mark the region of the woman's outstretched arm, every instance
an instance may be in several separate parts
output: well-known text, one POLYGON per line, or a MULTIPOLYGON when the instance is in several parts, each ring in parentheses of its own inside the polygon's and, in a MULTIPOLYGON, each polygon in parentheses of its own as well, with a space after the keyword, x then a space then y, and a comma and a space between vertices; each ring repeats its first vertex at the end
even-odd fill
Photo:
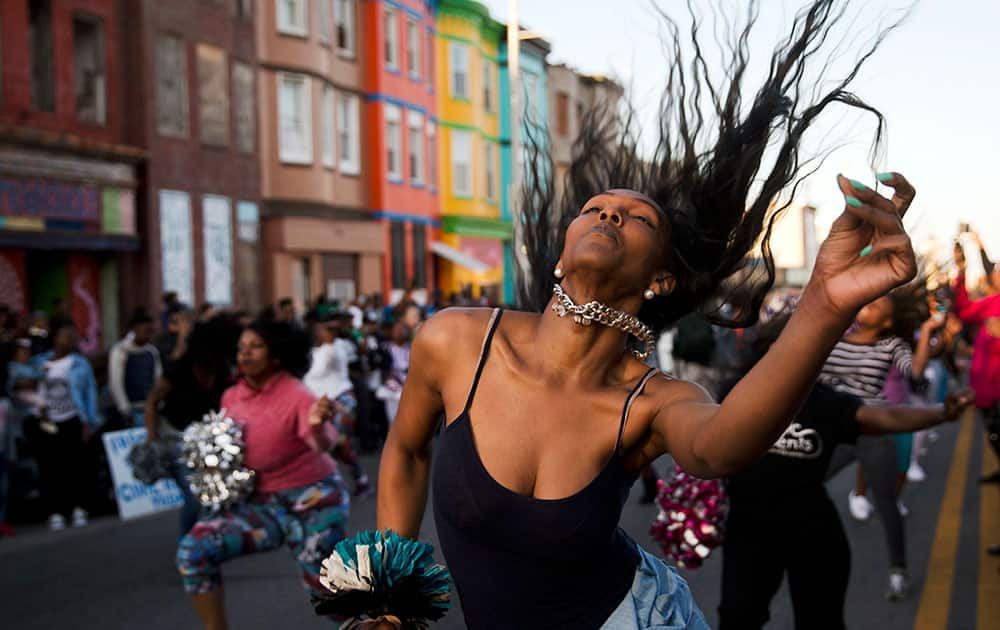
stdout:
POLYGON ((440 374, 448 359, 440 350, 454 340, 455 328, 465 316, 449 309, 436 314, 421 327, 411 346, 410 367, 404 385, 398 410, 382 452, 379 473, 377 523, 379 529, 391 529, 404 536, 417 538, 426 503, 431 459, 431 442, 444 406, 440 385, 440 374))
POLYGON ((901 219, 914 197, 914 189, 898 174, 882 174, 879 179, 896 189, 891 200, 840 176, 837 180, 848 202, 819 251, 813 275, 793 316, 770 350, 719 405, 712 404, 701 389, 687 384, 662 389, 662 406, 653 421, 654 440, 691 474, 704 477, 727 476, 757 460, 777 439, 798 410, 832 348, 863 305, 916 276, 916 260, 901 219))

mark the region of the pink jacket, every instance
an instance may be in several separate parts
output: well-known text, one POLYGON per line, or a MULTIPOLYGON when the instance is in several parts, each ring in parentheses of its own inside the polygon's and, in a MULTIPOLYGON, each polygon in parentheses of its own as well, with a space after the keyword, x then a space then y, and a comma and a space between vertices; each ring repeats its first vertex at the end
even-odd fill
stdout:
POLYGON ((969 299, 965 284, 964 275, 960 275, 956 281, 954 309, 959 318, 965 323, 980 326, 975 340, 970 373, 970 385, 976 393, 976 405, 980 408, 988 408, 1000 401, 1000 339, 991 335, 982 324, 987 320, 993 318, 1000 318, 1000 295, 994 295, 973 301, 969 299))

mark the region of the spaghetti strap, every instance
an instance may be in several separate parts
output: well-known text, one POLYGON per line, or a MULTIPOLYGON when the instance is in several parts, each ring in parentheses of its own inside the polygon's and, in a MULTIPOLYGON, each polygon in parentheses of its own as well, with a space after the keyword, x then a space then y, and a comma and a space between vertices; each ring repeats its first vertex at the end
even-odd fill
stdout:
POLYGON ((616 453, 620 451, 625 426, 627 422, 628 416, 631 406, 635 399, 642 391, 648 382, 657 372, 657 368, 650 368, 639 381, 629 394, 624 405, 617 439, 615 449, 616 453))
POLYGON ((483 369, 485 365, 489 352, 493 337, 498 327, 500 318, 503 312, 503 308, 495 308, 492 313, 482 347, 474 377, 463 412, 467 413, 473 401, 483 369))

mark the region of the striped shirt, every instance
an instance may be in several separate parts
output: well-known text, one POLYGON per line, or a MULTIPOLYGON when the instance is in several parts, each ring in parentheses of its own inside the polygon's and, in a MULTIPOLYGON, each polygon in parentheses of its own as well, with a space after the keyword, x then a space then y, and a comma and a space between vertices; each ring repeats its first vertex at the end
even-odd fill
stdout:
POLYGON ((890 337, 871 344, 859 344, 842 340, 837 343, 823 367, 818 381, 840 392, 856 396, 867 402, 883 402, 882 394, 889 371, 894 365, 905 381, 913 378, 912 370, 913 354, 909 345, 901 337, 890 337))

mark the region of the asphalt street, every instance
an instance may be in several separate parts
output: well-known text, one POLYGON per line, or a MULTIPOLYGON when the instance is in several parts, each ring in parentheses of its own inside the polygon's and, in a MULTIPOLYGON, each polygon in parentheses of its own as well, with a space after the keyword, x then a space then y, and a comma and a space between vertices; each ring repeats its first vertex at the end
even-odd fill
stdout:
MULTIPOLYGON (((195 616, 184 595, 172 561, 176 542, 176 514, 168 513, 128 522, 105 518, 83 529, 52 533, 40 528, 22 530, 17 538, 0 540, 0 626, 12 630, 47 630, 55 628, 169 630, 198 627, 195 616)), ((909 485, 903 498, 912 510, 907 522, 913 593, 902 603, 888 603, 883 599, 888 563, 878 522, 856 523, 846 515, 846 497, 855 475, 851 465, 827 484, 846 526, 852 548, 852 575, 846 614, 849 628, 887 630, 914 628, 922 602, 926 609, 935 588, 924 588, 928 575, 941 576, 932 559, 936 550, 944 549, 944 562, 951 558, 951 590, 930 609, 950 628, 988 630, 977 618, 977 606, 985 606, 983 576, 995 575, 997 562, 982 555, 979 508, 981 489, 974 483, 982 468, 981 430, 974 423, 967 431, 968 464, 956 474, 949 474, 954 454, 960 451, 959 423, 943 427, 924 461, 929 477, 925 483, 909 485), (955 495, 964 499, 956 516, 959 526, 952 556, 940 542, 940 509, 948 488, 958 483, 948 504, 953 507, 955 495)), ((227 604, 233 630, 330 628, 330 624, 314 616, 299 585, 294 561, 282 550, 235 560, 224 567, 227 604)), ((721 567, 720 557, 715 553, 701 569, 683 572, 709 622, 715 626, 721 567)), ((634 488, 621 525, 649 550, 655 548, 647 533, 656 509, 638 504, 639 486, 634 488)), ((793 625, 787 591, 784 587, 772 603, 772 620, 767 628, 791 629, 793 625)), ((351 531, 375 526, 375 500, 371 499, 352 506, 351 531)), ((434 628, 457 629, 465 627, 458 608, 434 628)), ((436 544, 433 522, 428 512, 423 522, 422 537, 436 544)), ((782 545, 781 532, 776 532, 764 545, 782 545)), ((368 470, 377 471, 377 457, 367 457, 368 470)), ((668 470, 668 460, 658 462, 661 473, 668 470)))

